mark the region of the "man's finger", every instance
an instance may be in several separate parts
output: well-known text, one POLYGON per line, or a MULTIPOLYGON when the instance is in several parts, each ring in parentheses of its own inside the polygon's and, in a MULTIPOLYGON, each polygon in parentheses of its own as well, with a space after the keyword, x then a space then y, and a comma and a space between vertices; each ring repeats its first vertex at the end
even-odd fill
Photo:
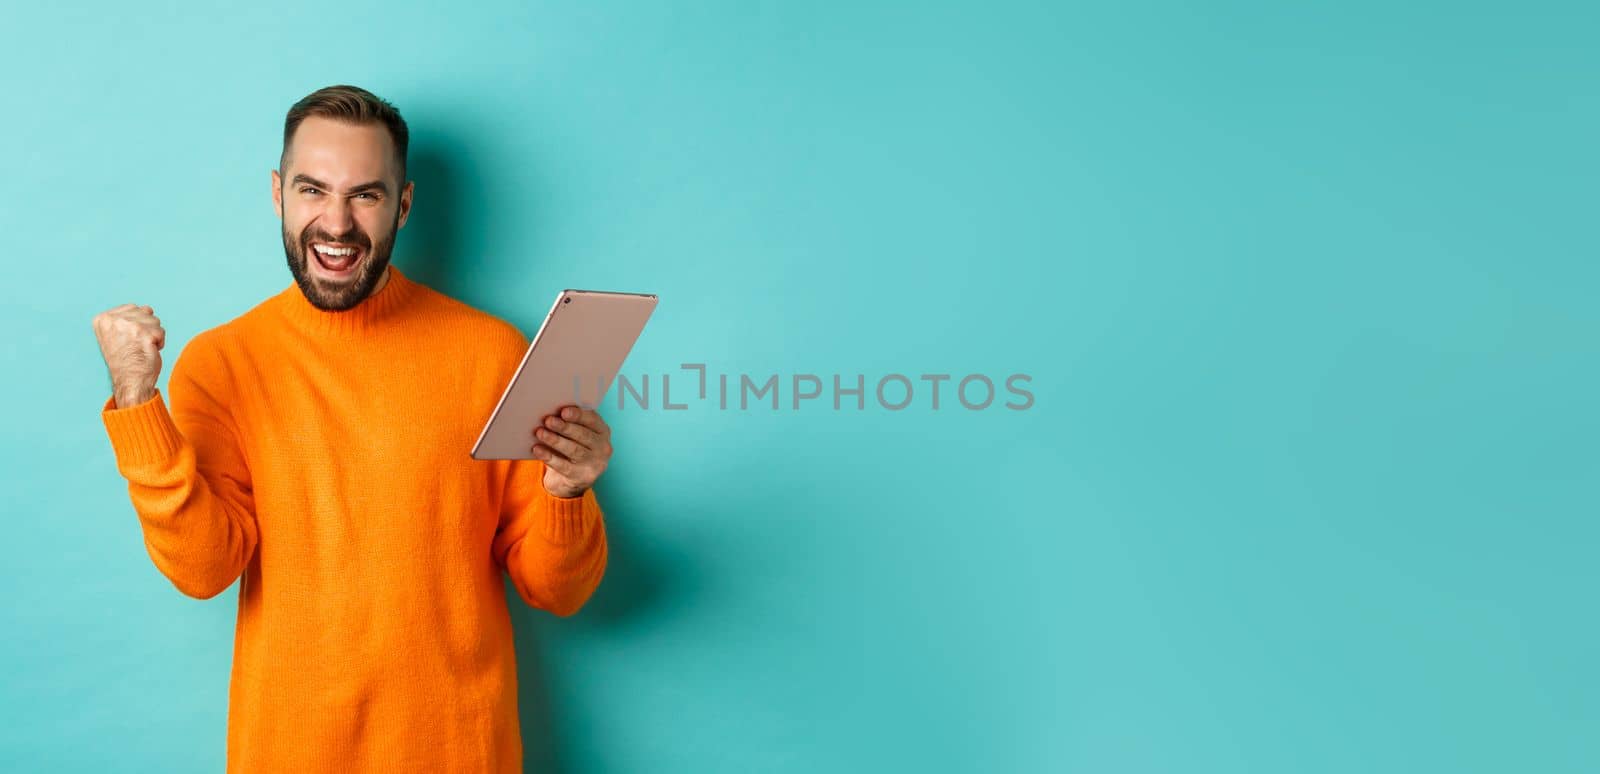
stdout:
POLYGON ((534 458, 548 462, 554 459, 564 459, 566 458, 543 443, 537 443, 532 446, 530 450, 534 458))
POLYGON ((544 460, 544 464, 549 468, 566 477, 575 480, 579 477, 576 463, 558 456, 544 460))
POLYGON ((579 461, 587 458, 591 450, 586 446, 546 428, 539 428, 535 434, 539 441, 552 448, 562 455, 573 461, 579 461))
POLYGON ((585 426, 563 420, 558 417, 548 417, 543 427, 591 449, 598 448, 603 439, 600 434, 585 426))
POLYGON ((566 406, 558 413, 562 419, 582 425, 602 435, 609 434, 609 428, 596 411, 591 409, 582 409, 576 406, 566 406))

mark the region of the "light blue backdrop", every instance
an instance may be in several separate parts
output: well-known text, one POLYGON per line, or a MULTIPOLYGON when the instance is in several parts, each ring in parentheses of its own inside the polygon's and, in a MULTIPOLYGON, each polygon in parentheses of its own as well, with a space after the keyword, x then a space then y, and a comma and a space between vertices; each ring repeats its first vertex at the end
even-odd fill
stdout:
POLYGON ((227 9, 175 4, 10 5, 0 26, 0 218, 4 513, 0 555, 0 769, 22 771, 219 772, 236 591, 203 603, 178 594, 151 564, 97 412, 110 387, 89 323, 95 312, 123 302, 151 303, 169 330, 167 353, 289 284, 268 191, 285 110, 315 87, 354 82, 395 102, 412 125, 416 204, 396 261, 420 280, 533 330, 559 287, 655 291, 662 302, 628 367, 653 377, 701 361, 715 374, 794 375, 1031 374, 1032 409, 968 411, 953 403, 834 412, 827 397, 800 410, 609 410, 619 451, 600 487, 613 542, 611 571, 587 609, 567 621, 527 610, 517 615, 529 771, 594 772, 1581 772, 1600 768, 1597 593, 1597 271, 1594 241, 1600 123, 1593 7, 1572 3, 744 3, 635 4, 488 2, 425 10, 386 3, 286 2, 227 9))

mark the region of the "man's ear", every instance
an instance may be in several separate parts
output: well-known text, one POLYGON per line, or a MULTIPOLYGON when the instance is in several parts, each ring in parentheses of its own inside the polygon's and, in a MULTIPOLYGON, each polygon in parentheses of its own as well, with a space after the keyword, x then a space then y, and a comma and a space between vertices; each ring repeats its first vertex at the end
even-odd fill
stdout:
POLYGON ((277 169, 271 170, 272 196, 275 211, 280 220, 283 218, 283 214, 281 182, 281 178, 277 169))
POLYGON ((399 208, 400 206, 399 219, 396 229, 403 227, 406 221, 411 207, 414 185, 414 181, 408 181, 402 189, 400 195, 399 208))

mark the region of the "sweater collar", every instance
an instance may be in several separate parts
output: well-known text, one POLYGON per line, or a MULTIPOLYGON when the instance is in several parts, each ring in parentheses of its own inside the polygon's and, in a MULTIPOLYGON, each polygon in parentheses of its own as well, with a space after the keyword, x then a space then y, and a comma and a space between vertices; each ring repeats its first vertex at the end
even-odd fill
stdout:
POLYGON ((369 331, 393 318, 416 297, 418 285, 402 273, 392 262, 388 267, 389 278, 380 289, 350 309, 339 311, 323 310, 310 303, 295 281, 278 294, 279 309, 292 322, 312 332, 334 334, 354 334, 369 331))

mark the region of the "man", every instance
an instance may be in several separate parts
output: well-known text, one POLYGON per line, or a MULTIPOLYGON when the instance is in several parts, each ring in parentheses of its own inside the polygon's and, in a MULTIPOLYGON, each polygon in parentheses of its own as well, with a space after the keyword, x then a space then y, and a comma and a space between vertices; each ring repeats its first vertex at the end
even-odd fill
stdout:
POLYGON ((230 690, 227 750, 229 772, 521 772, 513 642, 502 569, 524 602, 562 617, 578 611, 600 582, 608 557, 603 515, 591 488, 611 457, 610 430, 594 411, 568 405, 529 432, 534 460, 474 461, 468 452, 529 342, 515 326, 410 279, 389 263, 393 243, 410 210, 414 185, 406 179, 407 127, 393 106, 360 88, 334 85, 306 96, 288 111, 280 169, 272 171, 272 195, 294 284, 226 323, 198 334, 179 355, 169 379, 170 410, 156 386, 165 334, 151 307, 125 304, 100 313, 93 323, 114 387, 101 413, 154 564, 182 593, 202 599, 217 595, 242 576, 230 690))

